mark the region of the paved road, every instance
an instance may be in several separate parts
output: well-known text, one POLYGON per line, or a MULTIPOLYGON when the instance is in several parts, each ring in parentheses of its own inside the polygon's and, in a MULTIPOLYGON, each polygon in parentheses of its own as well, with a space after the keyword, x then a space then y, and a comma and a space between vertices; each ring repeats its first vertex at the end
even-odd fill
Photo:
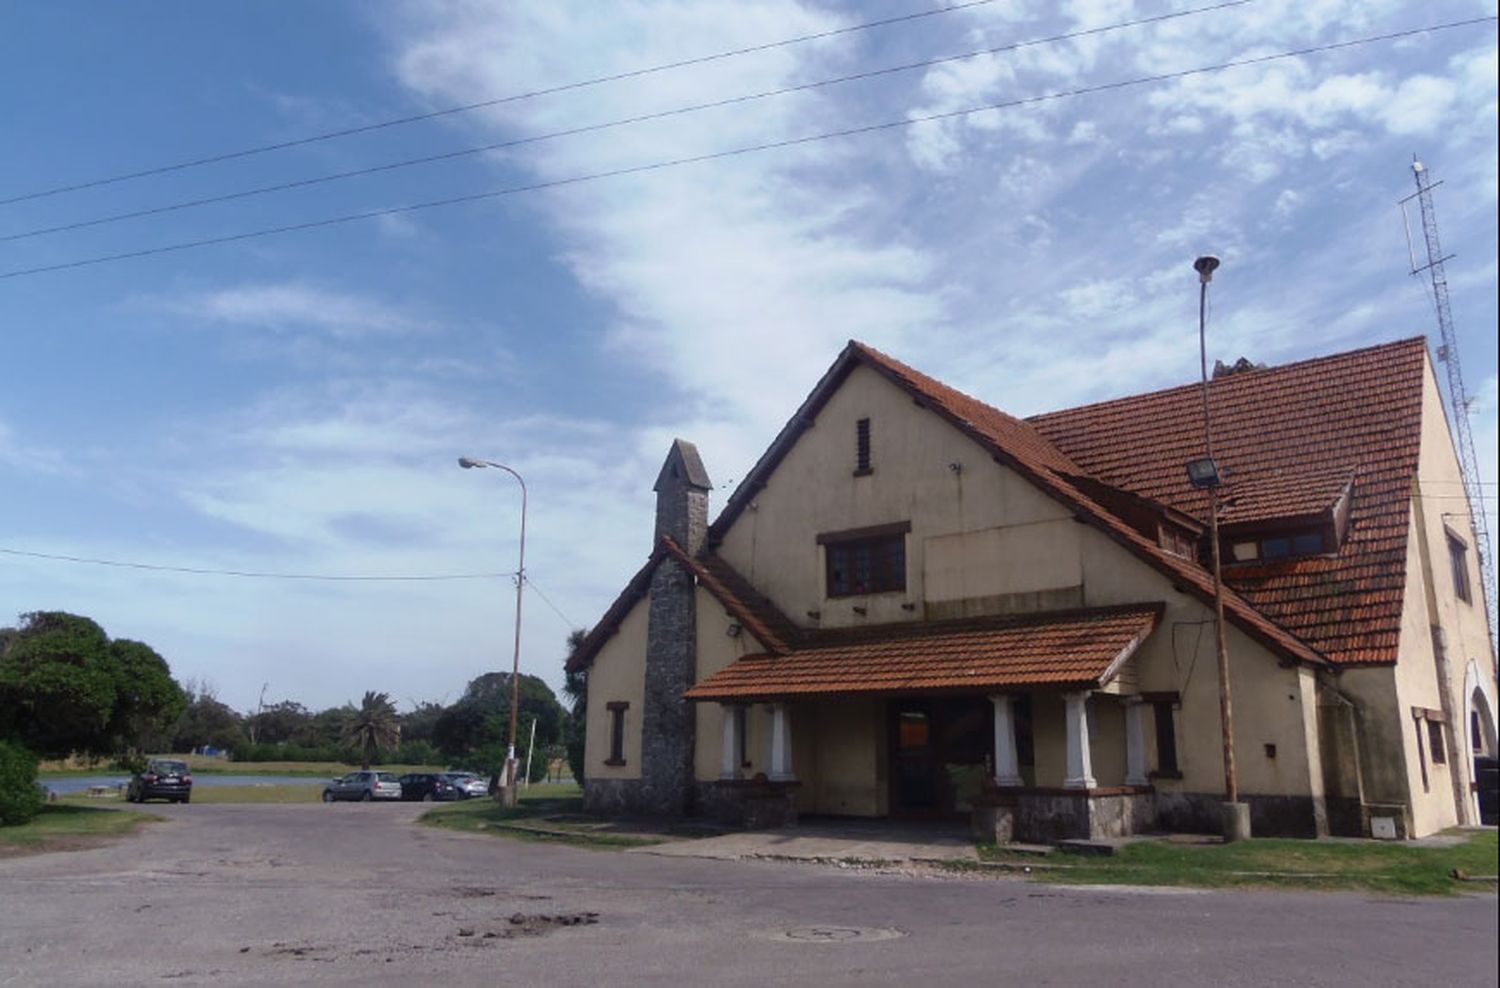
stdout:
POLYGON ((1496 984, 1496 896, 1446 900, 1388 900, 1358 895, 1138 892, 1043 887, 1012 880, 909 878, 794 864, 710 861, 584 850, 439 831, 412 824, 420 805, 197 805, 162 807, 168 822, 109 848, 0 860, 0 985, 386 983, 619 985, 967 983, 976 984, 1496 984), (885 941, 838 940, 860 929, 898 931, 885 941))

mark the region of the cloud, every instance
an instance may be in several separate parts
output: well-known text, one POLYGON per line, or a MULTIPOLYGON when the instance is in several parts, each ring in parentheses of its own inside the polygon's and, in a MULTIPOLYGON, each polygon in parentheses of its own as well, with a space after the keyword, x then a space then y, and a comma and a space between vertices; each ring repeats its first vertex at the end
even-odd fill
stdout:
POLYGON ((178 315, 206 322, 268 330, 276 333, 295 334, 312 330, 339 340, 352 340, 374 336, 406 335, 430 328, 430 322, 401 306, 365 294, 329 289, 298 281, 237 286, 154 300, 157 307, 178 315))
POLYGON ((54 473, 62 471, 65 461, 60 451, 24 442, 18 438, 13 427, 3 420, 0 420, 0 462, 17 469, 36 472, 54 473))

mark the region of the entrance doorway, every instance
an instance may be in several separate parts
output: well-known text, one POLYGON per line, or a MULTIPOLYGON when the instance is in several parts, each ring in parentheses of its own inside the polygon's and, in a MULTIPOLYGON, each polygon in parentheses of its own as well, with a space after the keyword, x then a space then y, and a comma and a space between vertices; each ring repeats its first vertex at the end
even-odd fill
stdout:
POLYGON ((968 808, 962 798, 964 790, 981 778, 987 768, 993 742, 993 706, 986 697, 963 697, 955 698, 916 698, 891 700, 888 706, 890 766, 890 804, 892 817, 939 819, 961 816, 968 808))

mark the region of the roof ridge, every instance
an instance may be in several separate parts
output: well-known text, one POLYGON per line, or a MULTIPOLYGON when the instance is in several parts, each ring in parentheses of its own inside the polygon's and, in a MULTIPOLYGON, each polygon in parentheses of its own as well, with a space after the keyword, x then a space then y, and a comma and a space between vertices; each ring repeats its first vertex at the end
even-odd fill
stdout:
MULTIPOLYGON (((1424 334, 1332 354, 1307 358, 1283 364, 1254 369, 1243 373, 1216 379, 1221 382, 1233 382, 1263 380, 1269 375, 1287 373, 1314 365, 1333 362, 1342 362, 1384 350, 1399 350, 1419 343, 1424 351, 1428 341, 1424 334)), ((1033 425, 1039 420, 1062 415, 1149 399, 1189 390, 1200 390, 1203 384, 1199 381, 1114 397, 1094 402, 1054 409, 1026 417, 1023 421, 1033 425)))

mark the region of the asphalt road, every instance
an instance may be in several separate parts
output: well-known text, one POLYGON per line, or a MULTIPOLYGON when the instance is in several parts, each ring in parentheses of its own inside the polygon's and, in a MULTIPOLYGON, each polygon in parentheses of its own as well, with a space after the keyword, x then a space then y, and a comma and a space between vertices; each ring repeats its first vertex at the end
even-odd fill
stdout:
POLYGON ((1046 887, 1010 879, 905 877, 806 865, 699 860, 559 847, 415 826, 421 805, 329 805, 196 805, 160 807, 170 821, 106 848, 0 860, 0 985, 386 983, 440 980, 451 984, 733 985, 886 983, 1274 985, 1289 984, 1496 984, 1498 903, 1494 894, 1443 900, 1399 900, 1347 894, 1150 892, 1046 887))

